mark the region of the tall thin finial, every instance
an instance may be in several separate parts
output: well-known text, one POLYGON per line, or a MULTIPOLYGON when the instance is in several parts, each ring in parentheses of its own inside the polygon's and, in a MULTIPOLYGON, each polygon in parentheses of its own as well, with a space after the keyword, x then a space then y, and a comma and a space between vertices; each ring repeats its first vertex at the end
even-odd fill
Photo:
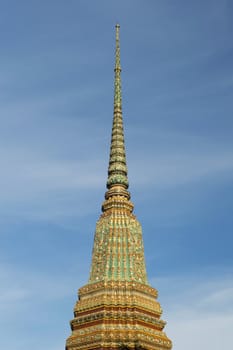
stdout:
POLYGON ((115 74, 115 83, 114 102, 114 107, 117 107, 122 108, 121 91, 121 79, 120 72, 121 74, 120 55, 120 37, 119 39, 120 25, 118 24, 116 24, 116 42, 115 61, 115 70, 114 68, 115 74))
POLYGON ((122 105, 121 82, 121 76, 120 53, 120 40, 119 36, 120 26, 118 23, 116 26, 116 38, 115 61, 115 66, 114 70, 115 74, 114 87, 114 110, 111 143, 107 185, 108 190, 106 193, 106 199, 115 194, 122 195, 129 198, 129 192, 127 191, 128 185, 126 158, 124 140, 124 135, 122 113, 122 105))

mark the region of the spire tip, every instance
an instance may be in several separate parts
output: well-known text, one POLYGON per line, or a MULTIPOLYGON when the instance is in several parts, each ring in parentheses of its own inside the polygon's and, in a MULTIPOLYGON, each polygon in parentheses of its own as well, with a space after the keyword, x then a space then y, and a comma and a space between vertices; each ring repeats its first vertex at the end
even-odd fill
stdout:
POLYGON ((121 194, 125 197, 129 198, 129 194, 127 190, 128 186, 127 170, 125 149, 124 142, 124 136, 122 114, 122 108, 121 85, 121 76, 120 53, 120 48, 119 31, 120 25, 116 23, 116 41, 115 62, 115 66, 114 70, 115 74, 114 85, 114 111, 111 143, 109 164, 108 171, 108 175, 107 186, 108 190, 106 193, 106 198, 113 195, 117 194, 121 194))

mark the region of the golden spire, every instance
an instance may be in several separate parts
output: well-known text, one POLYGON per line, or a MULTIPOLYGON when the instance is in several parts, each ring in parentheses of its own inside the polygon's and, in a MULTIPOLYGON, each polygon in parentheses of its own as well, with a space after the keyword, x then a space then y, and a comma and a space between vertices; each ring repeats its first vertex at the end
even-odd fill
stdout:
POLYGON ((119 35, 119 25, 116 25, 116 45, 115 68, 114 111, 112 131, 110 155, 108 173, 107 187, 108 189, 105 195, 105 200, 102 206, 103 213, 97 223, 93 252, 89 283, 95 283, 99 281, 134 281, 140 283, 148 284, 145 265, 141 226, 132 213, 133 209, 133 204, 130 200, 130 193, 127 191, 128 185, 126 159, 124 143, 124 138, 122 114, 121 91, 121 77, 119 35))
POLYGON ((121 81, 120 49, 119 34, 120 27, 118 23, 116 26, 116 39, 115 62, 115 66, 114 73, 115 71, 114 90, 114 110, 112 132, 110 154, 108 172, 107 186, 108 190, 106 194, 106 199, 115 194, 119 194, 129 198, 129 194, 127 190, 128 186, 127 170, 125 149, 124 140, 124 135, 122 113, 121 81))
POLYGON ((103 212, 97 222, 96 226, 90 275, 88 283, 79 290, 78 298, 74 310, 74 317, 70 323, 72 332, 66 343, 66 350, 94 350, 98 349, 107 350, 118 350, 123 347, 132 350, 138 348, 152 350, 171 350, 172 344, 163 330, 166 323, 161 318, 162 310, 157 298, 157 290, 150 286, 147 279, 141 225, 133 213, 133 205, 129 199, 127 172, 125 152, 122 115, 121 94, 119 30, 119 24, 116 28, 115 86, 114 97, 114 110, 111 145, 107 185, 107 190, 102 208, 103 212))

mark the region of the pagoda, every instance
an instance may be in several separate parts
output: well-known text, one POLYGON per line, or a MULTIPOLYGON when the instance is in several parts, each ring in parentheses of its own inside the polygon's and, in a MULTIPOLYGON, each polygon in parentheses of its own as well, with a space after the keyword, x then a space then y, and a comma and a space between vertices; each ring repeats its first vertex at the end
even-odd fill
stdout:
POLYGON ((78 300, 74 308, 74 317, 70 323, 72 332, 66 342, 66 350, 144 349, 153 350, 167 350, 172 348, 172 343, 163 330, 166 323, 161 318, 162 310, 157 298, 157 290, 151 287, 148 281, 146 272, 141 225, 133 213, 134 206, 130 199, 130 194, 128 190, 128 183, 122 112, 121 77, 119 34, 120 26, 116 24, 116 50, 115 57, 114 106, 113 121, 107 184, 107 189, 102 207, 102 214, 97 222, 95 234, 90 275, 88 283, 78 290, 78 300))

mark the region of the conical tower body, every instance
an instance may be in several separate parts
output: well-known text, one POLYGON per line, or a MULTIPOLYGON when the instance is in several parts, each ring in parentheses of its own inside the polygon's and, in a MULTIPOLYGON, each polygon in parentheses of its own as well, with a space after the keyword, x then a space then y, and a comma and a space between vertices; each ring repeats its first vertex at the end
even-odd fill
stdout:
POLYGON ((107 190, 102 208, 102 214, 97 222, 95 234, 90 275, 87 285, 79 289, 79 297, 74 309, 74 318, 71 322, 72 335, 66 340, 66 350, 92 350, 134 348, 157 350, 171 349, 172 344, 163 330, 166 323, 161 318, 162 310, 157 299, 157 291, 150 286, 147 279, 141 226, 133 213, 133 207, 128 190, 128 183, 122 112, 120 51, 119 38, 119 25, 116 25, 116 43, 114 97, 114 110, 111 143, 107 185, 107 190))

